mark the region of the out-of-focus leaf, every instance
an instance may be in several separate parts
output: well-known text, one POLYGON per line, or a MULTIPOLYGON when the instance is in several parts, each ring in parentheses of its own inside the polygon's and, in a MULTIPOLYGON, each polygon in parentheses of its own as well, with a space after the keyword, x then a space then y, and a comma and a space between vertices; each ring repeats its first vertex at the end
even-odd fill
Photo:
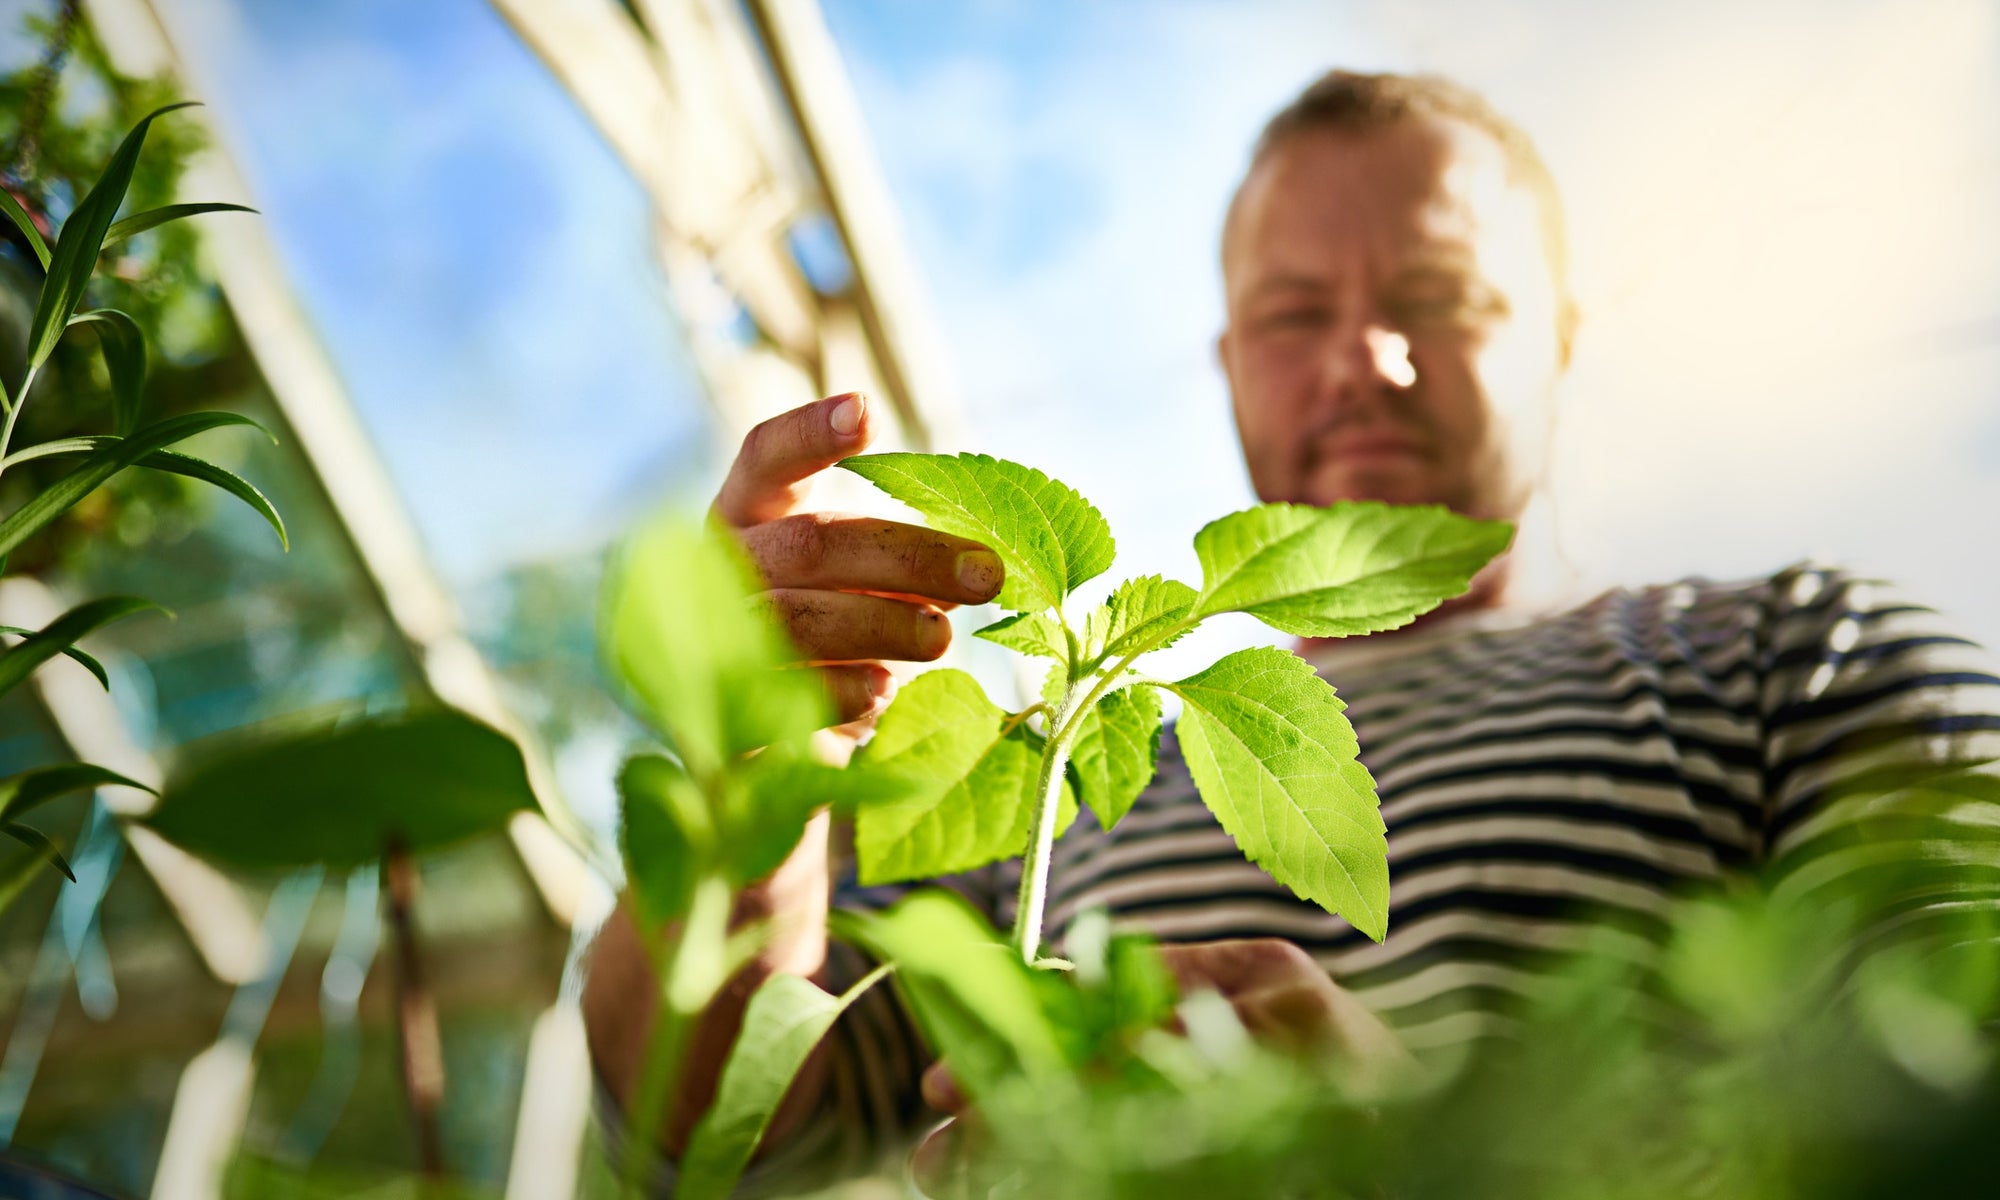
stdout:
POLYGON ((33 828, 16 823, 0 824, 0 832, 28 846, 59 871, 73 883, 76 878, 74 872, 65 858, 48 837, 33 828))
POLYGON ((940 888, 920 889, 879 914, 840 913, 837 932, 867 949, 879 961, 895 965, 897 988, 905 994, 934 1051, 950 1059, 955 1077, 974 1096, 1018 1070, 1053 1084, 1065 1060, 1061 1039, 1039 1002, 1031 968, 988 927, 961 896, 940 888))
POLYGON ((742 887, 773 872, 797 846, 813 813, 824 806, 845 814, 902 797, 911 789, 905 780, 886 774, 837 768, 805 757, 803 752, 786 747, 773 747, 744 764, 733 776, 725 794, 721 826, 727 854, 724 868, 732 883, 742 887))
POLYGON ((26 239, 45 272, 50 262, 50 250, 33 218, 4 186, 0 186, 0 213, 4 213, 26 239))
POLYGON ((158 108, 139 121, 120 144, 95 185, 64 221, 46 266, 47 272, 30 329, 28 363, 31 371, 47 359, 77 307, 92 274, 107 233, 124 198, 150 123, 160 116, 193 103, 185 102, 158 108))
POLYGON ((374 860, 393 842, 414 855, 499 828, 515 813, 536 806, 520 751, 509 738, 464 714, 449 710, 422 710, 389 717, 369 717, 305 727, 249 729, 196 744, 170 776, 157 809, 144 820, 170 841, 204 857, 245 867, 357 866, 374 860))
POLYGON ((1185 702, 1177 730, 1189 770, 1202 798, 1247 857, 1297 894, 1341 916, 1376 942, 1386 934, 1389 889, 1385 832, 1372 779, 1358 758, 1358 743, 1334 690, 1294 653, 1265 647, 1238 651, 1171 687, 1185 702))
POLYGON ((46 859, 39 853, 30 849, 14 849, 0 855, 0 914, 4 914, 25 889, 39 876, 46 859))
POLYGON ((13 820, 25 815, 58 796, 81 789, 112 785, 128 786, 150 792, 155 790, 145 784, 103 767, 84 763, 62 763, 33 768, 0 781, 0 820, 13 820))
POLYGON ((1059 606, 1072 589, 1110 568, 1115 556, 1114 539, 1101 513, 1074 490, 1030 467, 978 454, 943 455, 900 452, 851 457, 836 465, 862 476, 895 499, 912 507, 938 530, 982 542, 1002 558, 1006 579, 994 602, 1005 608, 1036 613, 1059 606))
POLYGON ((92 451, 81 465, 27 501, 0 523, 0 554, 7 554, 122 469, 166 447, 208 429, 229 425, 247 425, 261 429, 254 420, 236 413, 208 412, 172 416, 92 451))
POLYGON ((620 847, 633 900, 641 919, 653 928, 683 917, 692 903, 694 886, 701 859, 713 852, 715 833, 699 793, 679 765, 659 755, 639 755, 627 761, 617 778, 621 804, 620 847))
POLYGON ((69 325, 89 324, 97 331, 113 392, 114 428, 119 435, 129 434, 137 424, 141 408, 147 366, 145 337, 137 324, 128 314, 118 310, 105 308, 79 313, 70 319, 69 325))
MULTIPOLYGON (((86 602, 71 609, 41 630, 29 634, 19 643, 0 652, 0 695, 21 683, 39 665, 58 654, 66 652, 78 639, 111 622, 148 609, 159 609, 151 602, 137 597, 108 597, 86 602)), ((101 665, 96 673, 104 680, 101 665)))
POLYGON ((799 975, 775 974, 763 983, 746 1008, 741 1031, 720 1078, 714 1102, 692 1133, 676 1175, 674 1194, 679 1200, 725 1200, 735 1187, 794 1078, 831 1025, 851 1003, 888 972, 879 967, 836 998, 799 975))
POLYGON ((791 742, 833 722, 830 702, 816 673, 786 668, 795 656, 774 623, 751 607, 748 599, 759 587, 739 548, 725 534, 681 520, 661 520, 644 527, 625 547, 608 586, 602 640, 614 671, 648 720, 665 733, 696 780, 716 779, 745 754, 762 747, 791 742))
MULTIPOLYGON (((77 662, 91 672, 108 691, 110 685, 107 673, 101 662, 91 655, 73 646, 62 649, 63 655, 77 662)), ((0 634, 11 634, 24 637, 33 635, 36 631, 21 627, 0 624, 0 634)))
POLYGON ((102 244, 106 247, 168 222, 201 214, 226 211, 252 213, 258 212, 253 208, 231 203, 181 203, 162 206, 118 220, 108 228, 102 244))
MULTIPOLYGON (((240 498, 269 523, 279 537, 283 548, 289 549, 288 534, 281 516, 260 490, 234 473, 213 463, 171 450, 155 450, 130 465, 173 473, 212 484, 240 498)), ((113 435, 86 435, 41 443, 8 455, 5 461, 10 466, 20 461, 61 455, 94 453, 123 439, 113 435)))

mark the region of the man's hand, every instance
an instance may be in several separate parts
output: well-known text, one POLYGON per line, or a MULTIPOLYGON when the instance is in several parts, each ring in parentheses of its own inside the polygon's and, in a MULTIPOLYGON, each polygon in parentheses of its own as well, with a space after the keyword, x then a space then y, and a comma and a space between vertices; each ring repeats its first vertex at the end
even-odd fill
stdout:
POLYGON ((984 603, 998 593, 1004 572, 997 554, 975 542, 900 522, 801 510, 810 478, 843 458, 862 451, 876 435, 868 400, 850 393, 802 406, 761 423, 748 434, 713 506, 716 517, 735 528, 768 588, 760 597, 791 636, 807 662, 822 669, 842 722, 878 714, 895 687, 885 661, 932 661, 944 653, 952 636, 944 611, 960 603, 984 603))

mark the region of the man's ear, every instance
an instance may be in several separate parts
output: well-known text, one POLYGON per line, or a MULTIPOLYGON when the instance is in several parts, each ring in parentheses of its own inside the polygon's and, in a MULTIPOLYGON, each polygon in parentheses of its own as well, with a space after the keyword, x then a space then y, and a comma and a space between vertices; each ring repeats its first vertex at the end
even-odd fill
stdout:
POLYGON ((1573 297, 1565 292, 1558 301, 1557 325, 1559 357, 1558 361, 1559 369, 1566 372, 1571 365, 1577 333, 1581 318, 1580 309, 1573 297))
POLYGON ((1233 332, 1232 327, 1226 326, 1215 338, 1214 349, 1217 361, 1233 389, 1233 332))

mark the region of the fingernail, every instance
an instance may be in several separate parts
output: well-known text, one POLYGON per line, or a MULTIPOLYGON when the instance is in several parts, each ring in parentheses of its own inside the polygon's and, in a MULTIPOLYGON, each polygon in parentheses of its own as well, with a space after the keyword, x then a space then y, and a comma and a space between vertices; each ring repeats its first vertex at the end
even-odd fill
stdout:
POLYGON ((859 394, 853 394, 844 399, 832 409, 828 419, 835 434, 843 438, 851 438, 859 431, 865 408, 864 398, 859 394))
POLYGON ((939 655, 949 646, 951 638, 951 629, 948 619, 940 612, 929 612, 925 614, 920 637, 924 653, 931 659, 939 655))
POLYGON ((1002 564, 995 553, 981 550, 960 553, 956 561, 956 573, 958 581, 968 592, 983 597, 989 597, 999 590, 1004 577, 1002 564))

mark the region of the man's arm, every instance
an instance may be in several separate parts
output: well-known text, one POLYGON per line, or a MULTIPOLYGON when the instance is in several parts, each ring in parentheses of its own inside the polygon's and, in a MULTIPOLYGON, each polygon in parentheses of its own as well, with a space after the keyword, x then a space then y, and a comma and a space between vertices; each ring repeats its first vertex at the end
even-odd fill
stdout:
MULTIPOLYGON (((999 591, 1003 573, 997 556, 979 544, 921 527, 875 519, 806 511, 811 478, 871 443, 876 432, 867 400, 857 394, 807 404, 762 423, 748 434, 713 507, 714 517, 735 530, 767 588, 759 598, 788 633, 805 662, 822 671, 840 721, 870 721, 894 691, 887 661, 934 661, 949 646, 951 630, 943 611, 959 603, 984 603, 999 591)), ((714 1001, 693 1030, 661 1144, 675 1156, 709 1104, 751 995, 772 973, 814 974, 825 960, 828 894, 827 821, 822 814, 777 873, 741 894, 734 920, 768 919, 772 936, 762 952, 714 1001)), ((629 1112, 658 1002, 660 983, 626 902, 619 905, 595 948, 583 1001, 593 1061, 616 1101, 629 1112)), ((825 1067, 816 1055, 774 1123, 766 1144, 775 1145, 796 1129, 820 1092, 825 1067)))

